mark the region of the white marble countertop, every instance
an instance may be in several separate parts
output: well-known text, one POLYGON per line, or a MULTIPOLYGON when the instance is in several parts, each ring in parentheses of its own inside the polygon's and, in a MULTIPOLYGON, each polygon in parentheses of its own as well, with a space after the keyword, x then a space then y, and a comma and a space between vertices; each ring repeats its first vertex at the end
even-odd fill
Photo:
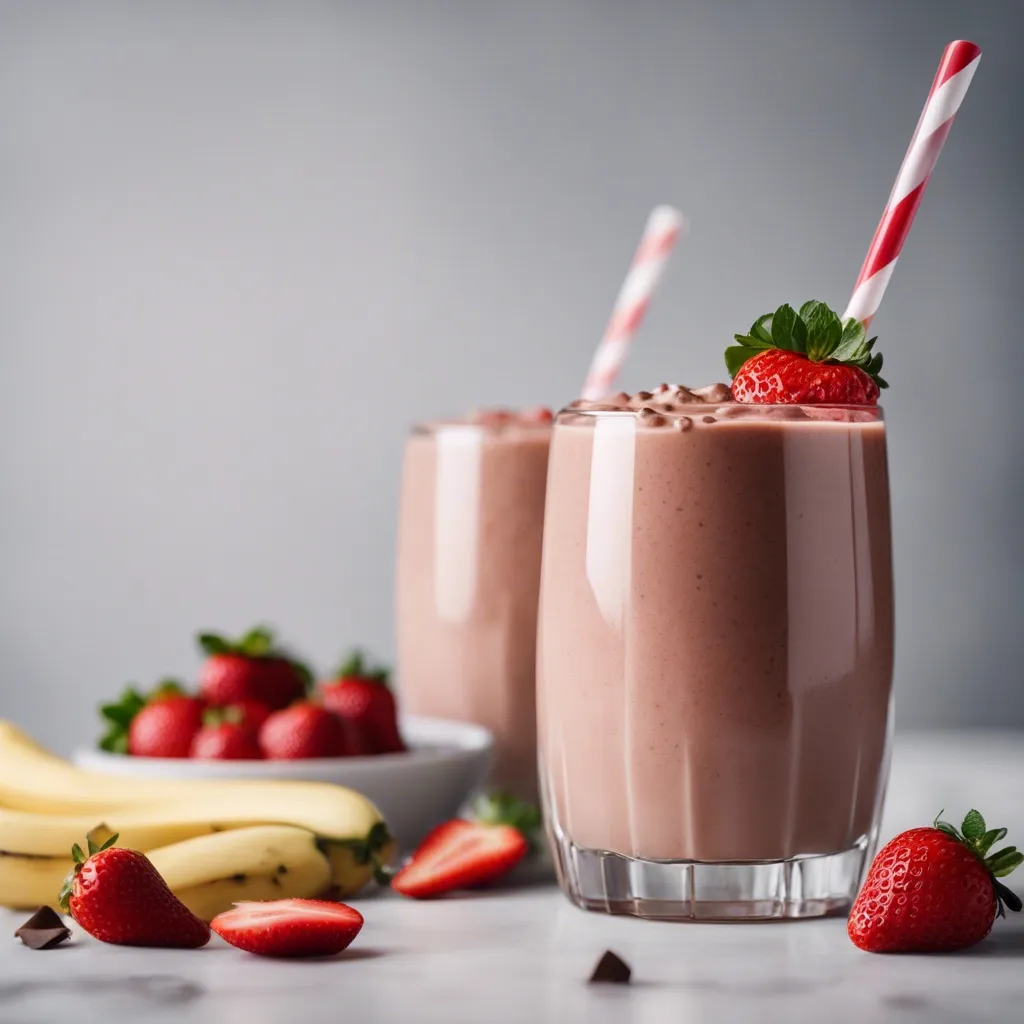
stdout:
MULTIPOLYGON (((847 940, 844 920, 739 925, 656 923, 582 912, 570 906, 550 884, 426 903, 407 901, 387 894, 353 901, 366 916, 366 926, 352 948, 333 961, 276 963, 228 948, 217 937, 201 951, 136 950, 97 944, 76 929, 74 941, 48 954, 31 951, 11 938, 0 950, 0 1023, 186 1020, 215 1024, 438 1022, 476 1024, 585 1021, 687 1024, 706 1021, 745 1022, 1001 1022, 1022 1018, 1024 980, 1024 914, 997 923, 992 936, 970 952, 946 956, 873 956, 860 952, 847 940), (584 983, 600 954, 610 947, 634 968, 629 987, 584 983)), ((898 738, 883 836, 926 822, 944 806, 952 819, 974 804, 1024 846, 1024 733, 907 734, 898 738)), ((0 927, 10 934, 26 915, 2 911, 0 927)), ((1019 892, 1024 888, 1024 876, 1009 880, 1019 892)))

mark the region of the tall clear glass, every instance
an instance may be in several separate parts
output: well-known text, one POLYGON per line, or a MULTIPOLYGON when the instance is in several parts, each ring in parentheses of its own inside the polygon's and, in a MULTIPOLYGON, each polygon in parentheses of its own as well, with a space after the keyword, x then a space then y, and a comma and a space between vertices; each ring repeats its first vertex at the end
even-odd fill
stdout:
POLYGON ((886 434, 880 408, 678 405, 671 416, 629 411, 563 411, 556 419, 550 453, 538 637, 538 710, 541 784, 548 834, 561 886, 573 902, 590 909, 669 919, 753 919, 819 916, 848 909, 875 844, 888 767, 894 627, 886 434))
POLYGON ((399 682, 404 706, 410 713, 476 722, 490 729, 495 735, 495 754, 490 783, 528 801, 537 802, 535 673, 537 615, 545 489, 551 424, 516 421, 496 427, 472 423, 427 424, 414 427, 405 448, 397 550, 396 619, 399 682))

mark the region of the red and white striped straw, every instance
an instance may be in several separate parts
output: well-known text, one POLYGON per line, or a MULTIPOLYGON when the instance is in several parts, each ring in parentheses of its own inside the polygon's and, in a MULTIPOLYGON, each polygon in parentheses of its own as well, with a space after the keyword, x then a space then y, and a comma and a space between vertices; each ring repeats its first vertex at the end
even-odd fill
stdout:
POLYGON ((946 138, 980 61, 981 49, 972 42, 957 40, 946 46, 925 105, 881 220, 877 228, 844 316, 863 321, 866 327, 877 311, 946 138))
POLYGON ((616 301, 608 324, 594 355, 581 395, 586 400, 596 400, 608 395, 625 359, 629 346, 642 322, 653 294, 662 277, 674 247, 685 228, 685 220, 681 212, 670 206, 663 205, 655 208, 649 216, 644 232, 616 301))

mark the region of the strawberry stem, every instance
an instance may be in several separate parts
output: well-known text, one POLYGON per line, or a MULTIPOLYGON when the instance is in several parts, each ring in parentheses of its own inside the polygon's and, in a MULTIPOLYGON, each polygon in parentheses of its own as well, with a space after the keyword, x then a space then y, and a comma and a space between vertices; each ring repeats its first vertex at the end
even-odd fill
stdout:
POLYGON ((354 648, 346 657, 334 674, 334 679, 356 678, 369 680, 384 686, 388 686, 389 678, 389 673, 387 669, 378 665, 372 665, 366 660, 362 651, 354 648))
MULTIPOLYGON (((78 843, 72 845, 72 857, 74 864, 72 871, 66 877, 58 897, 59 906, 66 914, 69 910, 69 903, 73 893, 74 881, 89 857, 113 846, 119 837, 117 833, 112 834, 101 844, 97 844, 93 837, 93 833, 89 833, 87 839, 88 857, 78 843)), ((104 825, 99 825, 96 829, 103 829, 104 825)))
POLYGON ((1008 829, 1002 828, 988 830, 983 816, 976 809, 971 809, 965 817, 959 830, 949 823, 941 820, 941 810, 933 823, 934 827, 965 845, 986 867, 991 877, 997 900, 997 916, 1005 917, 1005 906, 1015 912, 1021 911, 1023 905, 1019 897, 997 879, 1010 875, 1024 860, 1024 854, 1011 845, 988 855, 993 844, 1005 838, 1008 829))

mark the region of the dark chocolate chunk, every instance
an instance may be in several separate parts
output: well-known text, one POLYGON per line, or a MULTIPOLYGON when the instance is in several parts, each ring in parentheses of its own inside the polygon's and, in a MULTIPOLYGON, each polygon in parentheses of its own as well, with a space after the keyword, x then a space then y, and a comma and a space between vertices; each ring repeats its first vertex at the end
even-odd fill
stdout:
POLYGON ((588 982, 593 983, 629 984, 631 976, 631 969, 628 964, 613 952, 609 950, 602 955, 595 968, 588 982))
POLYGON ((15 937, 20 938, 25 945, 34 950, 45 950, 55 948, 72 936, 70 930, 65 926, 61 917, 51 907, 43 906, 38 909, 28 920, 15 931, 15 937))

